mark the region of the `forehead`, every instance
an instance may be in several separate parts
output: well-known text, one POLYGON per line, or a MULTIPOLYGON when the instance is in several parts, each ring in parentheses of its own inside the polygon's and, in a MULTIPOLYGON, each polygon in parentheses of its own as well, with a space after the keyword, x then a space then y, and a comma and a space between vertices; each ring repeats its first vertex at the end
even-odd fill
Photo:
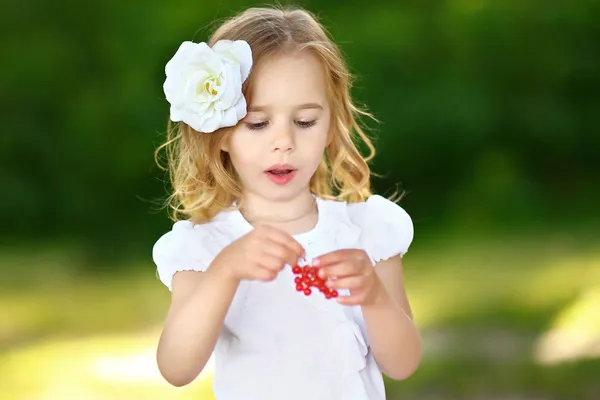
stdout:
POLYGON ((252 106, 291 107, 299 104, 312 103, 320 103, 326 107, 326 81, 323 67, 318 57, 308 50, 272 56, 260 63, 252 73, 252 86, 250 98, 250 102, 252 106))

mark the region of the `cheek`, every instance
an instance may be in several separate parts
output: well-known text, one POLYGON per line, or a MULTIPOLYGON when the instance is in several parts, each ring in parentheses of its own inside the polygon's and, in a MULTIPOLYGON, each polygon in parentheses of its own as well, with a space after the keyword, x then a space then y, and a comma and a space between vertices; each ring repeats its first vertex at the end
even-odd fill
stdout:
POLYGON ((331 137, 331 118, 329 117, 325 117, 319 127, 319 135, 318 135, 321 142, 321 146, 324 148, 329 144, 331 137))
POLYGON ((322 127, 312 139, 311 142, 311 152, 316 160, 317 164, 321 160, 324 151, 328 144, 329 130, 328 124, 327 126, 322 127))
POLYGON ((234 166, 238 171, 243 168, 251 164, 254 164, 257 158, 256 153, 258 148, 255 140, 251 140, 247 135, 233 135, 229 143, 229 154, 234 166))

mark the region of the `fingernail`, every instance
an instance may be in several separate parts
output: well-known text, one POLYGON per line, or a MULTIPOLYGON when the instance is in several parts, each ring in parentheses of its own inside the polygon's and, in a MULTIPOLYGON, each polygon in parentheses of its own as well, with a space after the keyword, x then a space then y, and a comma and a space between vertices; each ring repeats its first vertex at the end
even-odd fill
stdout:
POLYGON ((319 268, 318 274, 320 278, 325 278, 326 274, 325 274, 324 270, 320 269, 319 268))
POLYGON ((313 266, 317 266, 320 265, 320 261, 319 258, 316 258, 312 260, 312 264, 313 266))

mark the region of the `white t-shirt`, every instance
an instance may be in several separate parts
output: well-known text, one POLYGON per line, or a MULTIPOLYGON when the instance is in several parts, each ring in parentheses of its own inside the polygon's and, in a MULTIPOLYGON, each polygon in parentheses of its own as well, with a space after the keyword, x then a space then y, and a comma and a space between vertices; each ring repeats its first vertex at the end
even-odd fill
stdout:
MULTIPOLYGON (((216 400, 384 400, 385 394, 383 378, 369 347, 365 324, 360 306, 344 306, 314 290, 310 297, 296 290, 295 275, 287 265, 273 282, 247 281, 241 282, 226 316, 215 350, 215 371, 213 387, 216 400)), ((350 204, 317 198, 318 221, 312 231, 293 236, 307 251, 307 261, 328 252, 345 248, 360 248, 366 251, 373 263, 406 253, 413 238, 413 225, 410 216, 398 205, 378 195, 373 195, 366 202, 350 204)), ((153 249, 153 258, 161 281, 170 289, 173 275, 178 271, 189 270, 205 271, 219 252, 232 242, 253 229, 238 211, 223 211, 206 224, 194 224, 189 221, 177 221, 171 230, 158 240, 153 249)))

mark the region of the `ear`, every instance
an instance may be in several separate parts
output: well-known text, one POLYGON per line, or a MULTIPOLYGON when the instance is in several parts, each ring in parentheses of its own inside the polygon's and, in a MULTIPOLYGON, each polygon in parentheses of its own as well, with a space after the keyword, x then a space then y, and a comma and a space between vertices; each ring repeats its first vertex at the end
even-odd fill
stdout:
POLYGON ((230 148, 230 145, 229 141, 230 135, 227 135, 229 136, 225 138, 220 141, 220 149, 223 151, 228 153, 230 148))

